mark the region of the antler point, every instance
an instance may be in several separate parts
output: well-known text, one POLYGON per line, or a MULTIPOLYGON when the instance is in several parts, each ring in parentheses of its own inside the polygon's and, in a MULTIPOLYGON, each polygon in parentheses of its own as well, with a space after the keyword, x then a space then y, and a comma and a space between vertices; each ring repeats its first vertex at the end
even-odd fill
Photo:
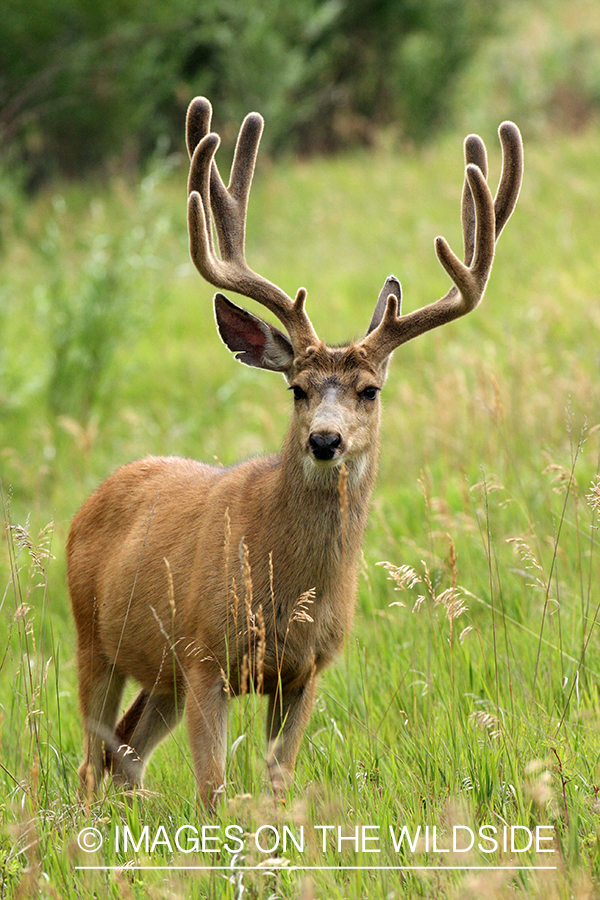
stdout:
POLYGON ((399 318, 398 314, 399 310, 399 305, 398 298, 395 294, 391 293, 387 296, 386 307, 384 318, 385 320, 389 320, 390 318, 395 321, 399 318))
POLYGON ((475 177, 482 176, 483 178, 483 173, 480 167, 477 163, 470 162, 466 164, 465 169, 467 174, 475 175, 475 177))
POLYGON ((520 135, 520 131, 518 127, 515 123, 510 120, 504 120, 500 125, 498 129, 498 133, 501 134, 508 132, 510 132, 515 135, 520 135))
POLYGON ((307 291, 304 287, 300 287, 297 292, 294 302, 294 307, 299 310, 303 308, 307 295, 307 291))

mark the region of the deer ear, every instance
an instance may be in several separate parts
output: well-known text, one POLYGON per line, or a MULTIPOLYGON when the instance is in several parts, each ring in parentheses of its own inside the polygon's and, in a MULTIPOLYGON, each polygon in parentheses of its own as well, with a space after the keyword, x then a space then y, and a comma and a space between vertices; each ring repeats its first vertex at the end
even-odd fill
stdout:
POLYGON ((401 304, 401 288, 399 280, 393 276, 389 276, 386 280, 382 289, 379 295, 372 319, 366 334, 370 334, 380 323, 383 317, 387 304, 387 300, 390 295, 394 295, 397 299, 397 315, 400 316, 401 304))
POLYGON ((215 317, 219 334, 225 344, 238 360, 246 365, 278 372, 288 373, 293 365, 294 353, 292 345, 288 337, 278 329, 228 300, 223 294, 217 293, 214 298, 215 317))

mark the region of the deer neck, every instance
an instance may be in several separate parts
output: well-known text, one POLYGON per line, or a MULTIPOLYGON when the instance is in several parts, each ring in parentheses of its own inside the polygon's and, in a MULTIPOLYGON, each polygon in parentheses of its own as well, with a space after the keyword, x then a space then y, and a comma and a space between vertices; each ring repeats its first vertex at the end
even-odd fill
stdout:
POLYGON ((284 443, 278 475, 280 495, 288 512, 295 511, 291 518, 294 526, 310 534, 310 545, 315 546, 320 542, 328 547, 341 540, 342 534, 346 552, 358 553, 367 520, 369 505, 376 477, 379 446, 377 432, 367 449, 360 455, 347 458, 344 466, 323 467, 316 465, 306 454, 292 423, 284 443))

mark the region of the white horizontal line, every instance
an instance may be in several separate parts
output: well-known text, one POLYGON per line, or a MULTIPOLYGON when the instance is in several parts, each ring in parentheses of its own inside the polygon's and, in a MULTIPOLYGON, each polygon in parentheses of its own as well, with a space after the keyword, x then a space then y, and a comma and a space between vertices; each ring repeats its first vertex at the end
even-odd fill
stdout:
POLYGON ((557 866, 454 866, 310 866, 288 865, 284 866, 263 864, 256 866, 205 866, 185 865, 181 866, 133 865, 125 863, 121 865, 107 866, 75 866, 75 870, 169 870, 228 871, 232 872, 241 871, 260 871, 269 872, 274 870, 281 871, 339 871, 343 870, 364 871, 403 871, 426 870, 439 872, 459 870, 464 871, 476 870, 493 871, 508 871, 527 870, 531 871, 546 870, 556 870, 557 866))

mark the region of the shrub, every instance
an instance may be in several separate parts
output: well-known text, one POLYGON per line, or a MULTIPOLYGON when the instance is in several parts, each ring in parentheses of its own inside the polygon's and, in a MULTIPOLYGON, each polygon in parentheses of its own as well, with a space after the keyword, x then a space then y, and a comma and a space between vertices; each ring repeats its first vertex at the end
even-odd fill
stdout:
POLYGON ((421 141, 444 121, 455 78, 493 22, 499 0, 295 0, 249 0, 243 3, 206 0, 201 4, 186 0, 110 0, 95 4, 82 0, 58 0, 50 6, 42 0, 5 0, 0 9, 0 147, 17 146, 19 157, 29 163, 31 184, 58 171, 72 175, 84 172, 117 157, 135 161, 152 151, 160 135, 169 134, 179 146, 184 109, 192 95, 205 92, 218 104, 221 131, 223 122, 232 124, 251 108, 259 108, 270 118, 268 140, 274 148, 326 149, 370 138, 372 126, 400 120, 405 135, 421 141))

